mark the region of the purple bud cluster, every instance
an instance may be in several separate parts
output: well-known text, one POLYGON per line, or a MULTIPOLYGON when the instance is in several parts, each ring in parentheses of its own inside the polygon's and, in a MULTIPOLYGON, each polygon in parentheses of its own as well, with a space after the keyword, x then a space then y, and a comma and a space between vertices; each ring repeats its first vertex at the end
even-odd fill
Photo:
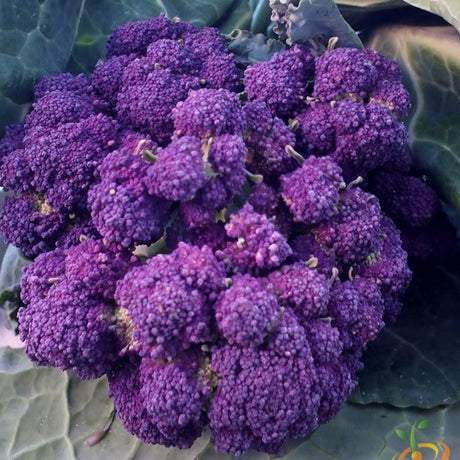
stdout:
POLYGON ((337 49, 315 58, 306 46, 296 45, 265 62, 253 64, 241 75, 223 37, 216 28, 201 28, 162 16, 119 26, 108 40, 106 60, 99 63, 90 77, 63 74, 46 78, 35 87, 35 102, 24 122, 10 127, 0 142, 0 182, 8 192, 0 217, 0 229, 7 242, 17 245, 34 262, 23 273, 18 329, 33 363, 71 369, 82 378, 96 378, 106 373, 118 416, 128 430, 144 442, 189 448, 208 424, 218 451, 239 455, 254 449, 278 455, 288 439, 305 436, 335 416, 355 385, 362 353, 386 322, 395 319, 411 277, 399 227, 412 231, 429 225, 440 212, 437 198, 427 185, 409 174, 407 133, 400 120, 408 111, 408 101, 396 63, 369 50, 337 49), (406 199, 416 189, 417 199, 406 199))

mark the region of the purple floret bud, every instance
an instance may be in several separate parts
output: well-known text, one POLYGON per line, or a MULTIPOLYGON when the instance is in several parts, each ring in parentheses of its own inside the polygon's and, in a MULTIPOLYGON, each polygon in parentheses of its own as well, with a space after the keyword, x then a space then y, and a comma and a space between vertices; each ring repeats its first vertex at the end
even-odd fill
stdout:
POLYGON ((440 202, 436 192, 425 183, 422 179, 395 172, 378 172, 369 179, 369 190, 378 197, 382 208, 388 216, 392 218, 397 225, 405 227, 420 227, 428 224, 440 208, 440 202))
POLYGON ((243 112, 237 94, 224 89, 212 89, 204 88, 195 91, 191 91, 186 99, 178 103, 172 111, 172 116, 174 123, 174 133, 179 136, 188 135, 197 136, 203 138, 225 134, 231 134, 242 135, 245 128, 245 121, 243 112))
POLYGON ((382 219, 381 229, 377 240, 378 246, 372 254, 355 267, 353 273, 367 279, 371 280, 380 288, 385 301, 385 319, 394 320, 399 312, 401 305, 397 300, 406 290, 412 278, 412 273, 407 264, 407 254, 402 247, 400 233, 393 222, 384 215, 382 219))
POLYGON ((98 297, 110 301, 114 296, 116 284, 134 264, 136 259, 133 255, 131 261, 130 252, 122 253, 114 253, 99 241, 87 239, 77 245, 70 248, 65 251, 65 272, 67 280, 78 283, 85 292, 93 297, 98 297))
POLYGON ((0 231, 5 241, 19 247, 27 257, 34 257, 41 253, 46 252, 53 249, 55 240, 59 234, 65 228, 65 216, 49 206, 46 201, 41 198, 36 196, 23 195, 16 198, 9 196, 5 197, 0 216, 0 231))
POLYGON ((311 225, 316 224, 333 216, 338 213, 339 192, 341 187, 345 185, 343 181, 341 168, 332 160, 327 157, 318 157, 311 156, 303 162, 302 167, 289 174, 281 176, 280 180, 281 184, 280 189, 283 199, 293 215, 295 221, 302 222, 311 225))
POLYGON ((83 97, 91 95, 91 85, 87 78, 82 74, 76 75, 76 76, 69 73, 61 73, 59 74, 46 76, 38 83, 34 86, 34 100, 37 101, 49 93, 56 91, 65 91, 77 94, 83 97))
POLYGON ((330 117, 334 112, 329 104, 318 104, 310 105, 310 108, 299 113, 295 119, 298 123, 298 127, 295 133, 297 140, 297 148, 302 152, 307 154, 324 155, 330 154, 335 148, 335 125, 331 122, 330 117))
POLYGON ((125 69, 122 78, 122 85, 117 97, 117 112, 119 120, 126 125, 151 136, 153 140, 163 145, 168 143, 173 132, 173 125, 171 111, 179 101, 186 99, 189 90, 199 87, 199 81, 194 85, 189 76, 178 76, 167 70, 156 69, 154 65, 145 58, 133 60, 125 69))
POLYGON ((204 86, 207 88, 213 88, 217 89, 222 88, 231 91, 237 91, 240 86, 240 75, 232 54, 223 54, 210 55, 204 62, 199 74, 200 79, 204 81, 204 86))
POLYGON ((92 85, 98 95, 99 95, 113 107, 116 105, 118 93, 121 87, 123 73, 128 64, 136 58, 136 55, 132 54, 130 55, 125 55, 115 56, 105 61, 97 63, 90 77, 92 85))
POLYGON ((247 148, 241 136, 228 134, 224 134, 214 138, 209 150, 208 159, 213 171, 217 176, 214 180, 221 181, 228 193, 226 199, 228 201, 240 193, 246 180, 245 162, 247 153, 247 148))
POLYGON ((46 298, 33 300, 27 307, 20 308, 18 315, 20 337, 26 344, 26 353, 35 364, 58 367, 64 370, 71 369, 80 377, 84 379, 90 379, 99 377, 109 371, 118 357, 121 345, 114 331, 110 326, 112 312, 112 308, 106 304, 90 297, 74 283, 64 281, 52 285, 47 294, 46 298))
POLYGON ((305 104, 305 100, 308 95, 307 84, 313 77, 315 63, 312 53, 306 46, 297 44, 287 51, 275 53, 269 61, 256 63, 245 70, 244 79, 245 90, 249 99, 265 102, 273 115, 283 118, 289 117, 298 111, 305 104))
POLYGON ((202 408, 206 398, 206 390, 198 378, 198 369, 199 363, 197 357, 188 354, 169 363, 164 363, 147 359, 142 360, 139 368, 140 392, 150 420, 155 423, 157 429, 166 440, 169 445, 174 445, 184 449, 191 447, 196 438, 200 436, 204 419, 202 408))
POLYGON ((313 233, 309 232, 297 236, 289 243, 293 251, 292 260, 296 262, 301 262, 305 264, 312 264, 317 271, 329 277, 332 275, 334 269, 338 269, 338 263, 333 252, 327 250, 318 243, 313 233))
POLYGON ((340 334, 338 329, 332 325, 329 321, 320 319, 315 319, 303 322, 308 343, 309 343, 315 363, 320 364, 331 362, 333 362, 339 358, 343 349, 343 345, 340 339, 340 334))
POLYGON ((260 345, 273 328, 281 308, 278 303, 276 297, 270 291, 270 287, 264 279, 253 277, 249 275, 237 275, 233 279, 232 286, 220 294, 214 306, 217 326, 222 335, 226 338, 229 344, 247 347, 260 345))
POLYGON ((343 191, 339 206, 340 212, 332 217, 327 221, 322 222, 313 228, 313 232, 321 245, 335 253, 336 257, 346 263, 352 263, 362 261, 378 247, 381 230, 380 224, 382 217, 380 206, 376 197, 357 188, 351 188, 343 191))
POLYGON ((283 235, 276 229, 275 224, 270 221, 266 216, 255 212, 250 204, 246 204, 236 213, 231 216, 230 222, 225 225, 226 232, 229 237, 238 240, 234 242, 228 243, 225 249, 215 254, 219 257, 223 259, 233 267, 241 270, 254 269, 252 270, 274 268, 280 266, 286 258, 290 256, 292 251, 283 235))
POLYGON ((166 39, 162 39, 154 42, 149 45, 146 56, 149 61, 153 64, 155 68, 169 70, 174 73, 194 75, 199 72, 201 65, 201 61, 197 56, 193 54, 192 50, 187 46, 174 40, 166 39))
POLYGON ((320 318, 326 314, 329 298, 330 284, 328 278, 314 269, 300 263, 290 265, 285 265, 278 270, 271 273, 268 277, 269 281, 273 284, 275 293, 281 305, 292 308, 302 320, 320 318))
POLYGON ((136 356, 128 356, 117 365, 113 370, 108 373, 109 391, 109 395, 114 402, 117 416, 128 431, 136 436, 142 441, 146 443, 160 443, 166 446, 171 446, 171 442, 164 436, 160 432, 157 427, 157 421, 152 419, 146 408, 143 396, 141 392, 142 385, 140 381, 140 370, 139 368, 141 360, 136 356))
MULTIPOLYGON (((194 343, 200 343, 210 339, 209 326, 211 311, 205 295, 206 289, 203 285, 204 279, 195 271, 200 262, 204 267, 208 262, 196 258, 194 253, 190 254, 193 260, 185 260, 177 256, 186 249, 181 247, 169 255, 158 255, 148 260, 145 265, 130 270, 122 281, 118 282, 115 298, 120 307, 126 309, 134 328, 133 333, 134 346, 141 356, 146 356, 154 359, 174 356, 194 343)), ((220 275, 208 272, 207 280, 214 282, 220 275)), ((207 250, 203 248, 201 254, 205 257, 207 250)))
POLYGON ((184 44, 191 48, 195 54, 204 60, 209 57, 210 58, 228 53, 225 38, 217 28, 211 27, 203 27, 203 28, 184 34, 184 39, 183 37, 184 44))
POLYGON ((196 194, 208 181, 210 177, 206 170, 206 165, 203 158, 204 154, 202 147, 201 141, 198 137, 192 136, 186 136, 179 138, 174 138, 168 146, 158 152, 157 158, 155 164, 148 169, 146 182, 150 193, 167 199, 171 201, 187 201, 192 199, 196 194))
POLYGON ((50 128, 54 128, 61 124, 72 122, 77 122, 88 117, 94 113, 94 109, 89 96, 85 97, 73 92, 65 90, 57 90, 47 93, 37 101, 33 103, 33 110, 26 118, 25 122, 27 129, 38 126, 50 128))
POLYGON ((21 280, 21 289, 20 293, 22 301, 26 304, 45 298, 49 290, 54 283, 63 279, 65 272, 65 252, 61 249, 54 249, 56 250, 43 253, 37 256, 33 263, 23 268, 21 280))
POLYGON ((120 55, 128 55, 134 53, 140 55, 145 55, 148 45, 154 41, 161 39, 175 39, 180 37, 184 30, 180 23, 174 23, 167 18, 163 13, 156 17, 138 21, 129 22, 115 28, 107 42, 107 58, 120 55))
POLYGON ((101 164, 101 182, 92 186, 88 193, 88 202, 91 209, 91 215, 94 225, 107 242, 118 247, 128 248, 135 244, 150 243, 161 237, 170 205, 169 202, 149 194, 143 179, 151 166, 141 158, 135 156, 125 150, 120 150, 109 154, 101 164))
POLYGON ((366 57, 361 50, 354 48, 337 48, 327 51, 316 59, 316 69, 313 96, 324 102, 335 100, 345 97, 350 97, 363 99, 366 98, 377 83, 377 70, 366 57))

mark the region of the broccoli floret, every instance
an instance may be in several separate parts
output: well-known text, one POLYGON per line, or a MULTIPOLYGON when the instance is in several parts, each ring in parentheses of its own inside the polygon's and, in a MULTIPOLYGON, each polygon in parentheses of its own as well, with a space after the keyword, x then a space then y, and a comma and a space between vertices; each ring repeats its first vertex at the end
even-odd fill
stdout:
POLYGON ((334 252, 337 258, 341 259, 345 264, 363 260, 377 249, 381 231, 380 224, 382 217, 380 206, 376 197, 357 188, 351 188, 344 191, 341 195, 339 206, 340 212, 334 215, 327 221, 321 222, 312 229, 317 241, 323 246, 334 252))
POLYGON ((141 359, 136 356, 129 356, 107 373, 109 385, 109 396, 113 399, 117 414, 126 429, 145 443, 160 443, 166 446, 171 446, 170 442, 160 433, 156 425, 156 421, 150 420, 150 416, 146 409, 141 391, 140 373, 139 368, 141 359))
POLYGON ((34 257, 43 252, 49 251, 53 249, 53 245, 60 232, 65 228, 65 216, 53 208, 44 200, 32 195, 22 195, 17 197, 6 196, 1 210, 0 219, 0 228, 5 242, 10 243, 20 248, 27 257, 34 257))
POLYGON ((323 319, 312 319, 303 323, 303 325, 312 354, 315 363, 322 365, 327 363, 336 361, 342 353, 343 349, 343 345, 340 336, 340 331, 328 321, 323 319))
POLYGON ((237 275, 233 279, 232 286, 219 295, 214 306, 217 326, 220 332, 230 345, 236 345, 247 347, 253 345, 260 345, 276 324, 280 308, 275 295, 271 293, 269 288, 264 280, 247 275, 237 275))
POLYGON ((365 104, 359 101, 347 100, 341 100, 331 105, 314 103, 296 118, 299 124, 297 134, 297 147, 301 152, 314 154, 319 156, 328 155, 342 167, 346 180, 352 180, 360 175, 364 177, 371 171, 381 168, 392 170, 408 171, 410 167, 410 158, 407 154, 408 150, 408 137, 407 132, 403 124, 395 119, 389 109, 384 105, 376 103, 365 104))
POLYGON ((132 154, 129 150, 122 149, 113 152, 106 157, 100 166, 101 182, 92 185, 88 193, 88 204, 91 210, 92 221, 98 231, 108 243, 118 246, 128 248, 136 244, 148 243, 161 237, 163 232, 170 203, 148 193, 148 188, 144 180, 152 166, 141 158, 132 154))
POLYGON ((150 135, 152 139, 160 144, 167 144, 173 132, 173 120, 171 112, 178 102, 186 99, 190 89, 195 89, 199 87, 199 81, 187 76, 178 76, 168 70, 157 69, 147 58, 141 58, 133 61, 124 69, 120 91, 118 92, 116 109, 118 118, 126 126, 150 135))
POLYGON ((114 309, 107 300, 113 297, 116 280, 124 275, 132 263, 128 254, 113 254, 97 241, 88 240, 80 245, 64 251, 59 249, 49 255, 41 255, 32 266, 26 270, 21 296, 27 303, 26 307, 20 308, 18 313, 20 337, 26 344, 26 350, 32 361, 39 365, 50 365, 71 370, 84 379, 96 378, 109 371, 117 360, 122 347, 122 342, 112 326, 114 309), (43 274, 48 283, 36 279, 38 274, 43 274))
POLYGON ((217 89, 222 88, 231 91, 237 91, 240 87, 240 74, 232 54, 221 54, 210 55, 203 63, 199 73, 199 77, 203 82, 204 87, 217 89))
POLYGON ((94 113, 94 108, 91 100, 89 96, 85 97, 77 93, 66 90, 54 90, 56 91, 47 92, 39 99, 33 103, 33 110, 27 116, 25 120, 26 129, 30 129, 37 126, 49 128, 53 128, 65 123, 73 122, 77 122, 88 117, 94 113))
POLYGON ((164 363, 148 359, 143 359, 139 367, 140 392, 143 399, 143 405, 148 413, 149 419, 155 425, 161 436, 167 440, 166 445, 173 445, 183 448, 189 448, 200 435, 205 417, 202 407, 206 399, 207 388, 199 379, 198 373, 199 367, 199 355, 190 353, 169 363, 164 363))
POLYGON ((63 73, 59 74, 46 76, 34 86, 34 100, 38 101, 47 94, 56 91, 67 91, 83 97, 84 98, 90 96, 92 92, 92 88, 90 83, 85 75, 81 74, 75 76, 69 73, 63 73))
POLYGON ((373 253, 359 264, 355 265, 354 272, 355 274, 365 278, 370 279, 378 286, 379 286, 385 301, 385 317, 391 321, 395 319, 401 307, 400 297, 407 288, 412 278, 412 274, 407 264, 407 254, 402 247, 400 233, 391 219, 383 215, 381 222, 381 231, 377 240, 378 245, 373 253))
POLYGON ((334 269, 338 269, 341 264, 336 258, 334 252, 323 247, 316 239, 313 233, 309 232, 295 236, 293 240, 289 242, 293 252, 291 259, 296 262, 301 262, 305 264, 312 264, 317 271, 329 277, 332 275, 334 269))
POLYGON ((228 51, 224 37, 217 28, 211 27, 203 27, 203 28, 184 34, 184 39, 183 37, 184 44, 191 48, 196 55, 203 60, 205 60, 214 56, 228 53, 228 51))
POLYGON ((107 42, 107 57, 110 58, 114 56, 134 54, 145 55, 149 43, 162 39, 177 39, 186 32, 193 30, 193 26, 189 24, 184 27, 184 23, 179 22, 175 23, 170 20, 162 13, 159 17, 138 21, 132 21, 117 27, 110 36, 107 42))
POLYGON ((340 188, 344 186, 341 168, 333 161, 329 158, 325 157, 319 158, 311 156, 303 162, 302 167, 289 174, 280 177, 281 184, 280 188, 281 194, 295 221, 311 225, 316 224, 333 216, 338 213, 339 194, 340 188))
POLYGON ((308 83, 313 79, 315 61, 312 53, 306 46, 296 44, 287 51, 275 53, 269 61, 257 63, 245 69, 244 80, 245 90, 248 96, 249 100, 264 101, 273 115, 282 118, 286 118, 297 112, 303 105, 309 93, 308 83))
POLYGON ((316 59, 315 79, 313 97, 317 97, 323 102, 327 102, 339 99, 343 97, 352 97, 360 99, 366 98, 377 82, 377 70, 361 51, 361 50, 353 48, 337 48, 326 52, 316 59))
POLYGON ((273 284, 275 293, 281 305, 292 308, 297 313, 300 318, 313 319, 323 317, 327 311, 327 306, 329 299, 330 284, 328 278, 314 269, 300 263, 290 265, 285 265, 279 270, 273 271, 268 277, 269 281, 273 284))
POLYGON ((209 413, 209 424, 218 450, 236 455, 241 455, 251 448, 277 454, 287 439, 292 436, 300 436, 316 428, 319 397, 313 386, 316 374, 311 365, 312 359, 305 347, 301 356, 289 357, 281 357, 272 351, 253 348, 244 349, 225 345, 213 353, 211 366, 220 377, 215 395, 211 402, 209 413))
POLYGON ((394 172, 378 172, 371 177, 368 181, 370 191, 377 196, 384 212, 399 226, 406 227, 420 227, 428 224, 440 208, 440 202, 436 192, 422 180, 416 177, 394 172))
POLYGON ((168 146, 158 152, 156 159, 155 164, 148 169, 146 173, 148 178, 146 182, 150 193, 154 194, 172 201, 187 201, 192 199, 200 189, 204 187, 210 177, 205 170, 205 163, 203 159, 204 154, 202 147, 201 140, 195 136, 185 136, 173 140, 168 146))
POLYGON ((247 269, 260 270, 278 267, 282 264, 285 259, 291 255, 292 251, 283 235, 277 230, 275 226, 265 215, 256 213, 250 204, 246 204, 238 212, 232 215, 229 222, 225 226, 227 236, 235 241, 228 243, 225 249, 217 253, 220 258, 226 261, 227 264, 235 269, 247 269))
POLYGON ((128 55, 123 55, 115 56, 105 61, 98 62, 90 77, 91 84, 97 94, 102 98, 107 101, 112 109, 115 107, 117 100, 118 93, 121 89, 123 72, 130 62, 131 63, 136 57, 135 53, 128 55))
POLYGON ((270 111, 265 103, 257 101, 253 101, 245 104, 243 110, 247 123, 247 128, 245 139, 248 149, 248 169, 255 174, 260 174, 264 177, 264 181, 271 184, 276 185, 277 179, 279 175, 291 172, 296 166, 296 162, 286 151, 286 146, 294 147, 296 139, 295 135, 287 125, 280 119, 271 115, 270 111))
POLYGON ((146 54, 147 59, 153 64, 155 68, 171 70, 169 71, 180 74, 188 74, 193 75, 198 73, 202 64, 199 59, 188 46, 185 45, 174 40, 163 39, 152 42, 148 47, 146 54))
POLYGON ((174 133, 179 136, 188 135, 197 136, 203 138, 225 134, 232 134, 241 135, 245 128, 245 121, 239 99, 237 94, 224 89, 211 89, 203 88, 191 92, 185 100, 178 103, 172 111, 172 116, 174 123, 174 133))
POLYGON ((224 285, 224 273, 218 262, 206 248, 194 250, 180 243, 177 249, 168 255, 159 255, 148 260, 145 265, 133 269, 118 283, 115 298, 119 306, 125 310, 133 327, 133 346, 140 355, 155 358, 163 358, 174 357, 184 349, 190 348, 192 344, 204 342, 210 339, 210 329, 211 307, 208 301, 209 290, 216 294, 224 285))
POLYGON ((37 256, 33 263, 23 268, 23 274, 21 278, 21 289, 20 293, 22 301, 26 304, 32 303, 32 301, 45 298, 51 286, 65 274, 65 253, 63 249, 56 249, 56 250, 43 253, 37 256))

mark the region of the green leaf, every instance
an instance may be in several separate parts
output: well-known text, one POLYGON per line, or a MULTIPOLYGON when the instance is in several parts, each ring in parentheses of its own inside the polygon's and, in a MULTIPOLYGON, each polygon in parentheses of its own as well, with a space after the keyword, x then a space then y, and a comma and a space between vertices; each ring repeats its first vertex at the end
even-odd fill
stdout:
POLYGON ((423 420, 418 423, 417 426, 418 429, 423 429, 427 427, 429 425, 430 421, 427 419, 425 420, 423 420))
POLYGON ((460 211, 460 56, 460 36, 454 28, 449 26, 435 27, 386 26, 375 30, 365 44, 398 61, 404 73, 406 85, 410 91, 413 106, 407 123, 415 165, 429 176, 438 192, 458 211, 460 211))
POLYGON ((460 401, 460 361, 455 357, 460 356, 460 319, 458 301, 460 294, 460 277, 459 264, 455 262, 447 266, 440 266, 416 275, 408 291, 403 309, 395 324, 385 328, 375 342, 370 344, 364 356, 364 370, 360 373, 358 386, 350 400, 365 404, 374 402, 387 403, 400 407, 414 406, 428 408, 460 401))
POLYGON ((19 286, 23 268, 31 263, 31 260, 26 258, 19 249, 11 245, 8 245, 2 259, 0 271, 0 293, 2 293, 2 297, 0 299, 1 303, 5 302, 9 300, 8 296, 3 299, 5 292, 13 293, 19 286))
POLYGON ((271 0, 270 5, 273 12, 272 17, 275 21, 274 31, 284 40, 288 43, 306 43, 316 37, 320 36, 327 42, 332 37, 338 37, 338 46, 362 48, 362 44, 356 33, 343 18, 333 0, 300 0, 300 2, 287 2, 284 0, 271 0))
POLYGON ((231 34, 228 46, 229 50, 235 55, 235 59, 238 64, 244 68, 257 62, 269 60, 276 52, 284 51, 286 49, 286 45, 281 41, 276 39, 269 39, 264 35, 260 33, 254 35, 247 31, 243 30, 236 30, 231 34))
POLYGON ((396 432, 396 433, 399 438, 404 440, 408 440, 409 439, 408 435, 402 430, 398 429, 394 431, 396 432))
POLYGON ((249 0, 248 2, 252 14, 251 18, 251 22, 249 30, 254 34, 261 33, 268 34, 269 29, 271 26, 271 9, 268 0, 249 0))
POLYGON ((22 350, 13 350, 3 347, 0 351, 0 393, 1 397, 0 410, 0 458, 15 460, 22 459, 33 459, 56 458, 69 459, 73 458, 73 448, 66 436, 69 418, 65 392, 67 385, 68 379, 66 374, 57 369, 39 368, 32 368, 25 358, 22 350))
POLYGON ((451 24, 460 32, 460 2, 457 0, 403 0, 407 3, 414 6, 438 15, 444 19, 451 24))
POLYGON ((249 27, 251 16, 247 0, 221 0, 217 2, 210 0, 184 0, 180 2, 173 0, 152 0, 147 2, 143 0, 99 0, 97 1, 86 1, 83 10, 79 29, 68 66, 68 70, 73 73, 90 73, 97 61, 105 56, 107 38, 115 27, 126 22, 154 17, 163 12, 169 17, 179 17, 184 21, 189 21, 198 26, 212 25, 220 28, 225 34, 236 28, 244 28, 249 27))
MULTIPOLYGON (((460 450, 460 433, 456 424, 460 422, 460 404, 430 410, 414 409, 401 410, 390 406, 374 404, 365 406, 361 406, 347 403, 342 409, 334 420, 316 430, 308 439, 297 445, 293 442, 289 453, 280 459, 287 460, 313 459, 318 460, 342 460, 355 459, 378 460, 388 460, 401 453, 409 447, 409 443, 398 437, 396 430, 409 429, 415 419, 428 418, 431 422, 430 427, 422 432, 417 433, 417 443, 428 443, 433 444, 440 441, 447 445, 453 455, 460 450)), ((433 451, 426 447, 418 450, 425 454, 423 458, 434 458, 433 451)))
POLYGON ((62 71, 65 67, 70 55, 79 21, 83 0, 64 1, 56 0, 0 0, 0 134, 6 125, 20 120, 25 114, 32 96, 32 86, 45 75, 62 71))

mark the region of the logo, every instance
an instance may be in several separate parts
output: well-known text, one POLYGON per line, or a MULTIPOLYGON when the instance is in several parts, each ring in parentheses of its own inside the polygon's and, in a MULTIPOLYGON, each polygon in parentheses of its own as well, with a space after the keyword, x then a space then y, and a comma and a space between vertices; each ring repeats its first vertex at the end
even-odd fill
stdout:
POLYGON ((410 447, 409 447, 399 454, 395 454, 392 458, 392 460, 420 460, 424 459, 429 460, 448 460, 450 457, 450 449, 446 444, 440 441, 417 443, 415 439, 416 431, 426 428, 429 424, 429 420, 415 421, 411 427, 410 433, 408 436, 405 431, 398 429, 396 431, 397 436, 401 439, 409 442, 410 447))

